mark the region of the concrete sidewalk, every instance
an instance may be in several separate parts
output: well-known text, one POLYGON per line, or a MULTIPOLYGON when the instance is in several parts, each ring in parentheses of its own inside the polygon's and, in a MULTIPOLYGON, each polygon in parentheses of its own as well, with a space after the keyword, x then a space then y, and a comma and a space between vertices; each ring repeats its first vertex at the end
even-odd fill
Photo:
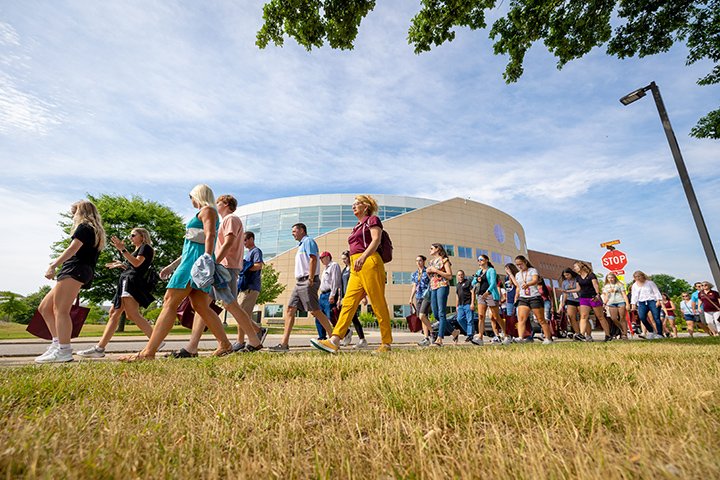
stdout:
MULTIPOLYGON (((45 351, 50 342, 40 339, 16 339, 0 341, 0 365, 20 365, 33 363, 34 358, 45 351)), ((76 355, 75 360, 92 361, 115 360, 123 354, 139 352, 146 344, 147 338, 143 336, 119 336, 112 339, 106 348, 106 356, 102 359, 82 359, 76 355)), ((159 359, 170 351, 177 350, 185 346, 190 337, 189 334, 167 336, 165 346, 158 354, 159 359)), ((310 345, 311 334, 298 333, 291 335, 289 343, 291 351, 305 351, 316 350, 310 345)), ((423 338, 421 333, 401 332, 393 332, 394 345, 406 348, 414 345, 423 338)), ((208 355, 218 346, 212 334, 204 334, 199 345, 200 356, 208 355)), ((96 344, 100 337, 81 337, 72 340, 73 349, 75 352, 91 347, 96 344)), ((380 333, 376 330, 365 330, 366 339, 372 348, 380 344, 380 333)), ((264 344, 266 348, 278 344, 282 338, 282 334, 269 334, 264 344)), ((353 336, 351 345, 355 345, 358 340, 357 334, 353 336)), ((234 341, 231 335, 230 340, 234 341)))

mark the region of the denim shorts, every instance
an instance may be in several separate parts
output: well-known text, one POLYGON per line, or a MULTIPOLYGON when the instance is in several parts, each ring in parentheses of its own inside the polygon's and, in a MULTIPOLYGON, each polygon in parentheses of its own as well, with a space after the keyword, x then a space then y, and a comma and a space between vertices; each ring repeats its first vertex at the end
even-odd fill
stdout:
POLYGON ((626 302, 618 302, 616 303, 612 303, 608 304, 608 307, 613 307, 617 308, 622 307, 626 307, 626 302))

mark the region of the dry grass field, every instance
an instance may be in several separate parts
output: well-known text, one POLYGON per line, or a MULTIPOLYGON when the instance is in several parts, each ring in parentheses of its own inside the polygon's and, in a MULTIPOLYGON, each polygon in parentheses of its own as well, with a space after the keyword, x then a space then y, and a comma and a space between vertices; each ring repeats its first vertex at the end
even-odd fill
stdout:
POLYGON ((319 353, 237 355, 220 359, 166 360, 128 365, 108 362, 4 369, 0 381, 0 478, 164 478, 168 479, 241 478, 675 478, 720 478, 720 342, 707 338, 646 342, 540 345, 395 351, 381 356, 354 352, 333 357, 319 353))

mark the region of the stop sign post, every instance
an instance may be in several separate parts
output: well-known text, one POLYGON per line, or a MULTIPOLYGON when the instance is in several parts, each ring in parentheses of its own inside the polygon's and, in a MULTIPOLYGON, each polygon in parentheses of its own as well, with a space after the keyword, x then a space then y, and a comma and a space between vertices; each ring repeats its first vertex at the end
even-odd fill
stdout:
POLYGON ((626 267, 627 263, 627 258, 626 254, 618 250, 613 250, 605 253, 601 260, 604 267, 609 270, 613 272, 621 271, 626 267))

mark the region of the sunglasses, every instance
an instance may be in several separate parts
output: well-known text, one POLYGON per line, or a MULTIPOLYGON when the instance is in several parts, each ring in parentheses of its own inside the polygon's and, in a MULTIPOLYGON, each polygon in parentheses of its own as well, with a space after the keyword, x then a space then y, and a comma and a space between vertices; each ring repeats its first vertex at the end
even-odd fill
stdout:
POLYGON ((135 233, 131 233, 130 236, 131 238, 137 236, 137 234, 135 233))

